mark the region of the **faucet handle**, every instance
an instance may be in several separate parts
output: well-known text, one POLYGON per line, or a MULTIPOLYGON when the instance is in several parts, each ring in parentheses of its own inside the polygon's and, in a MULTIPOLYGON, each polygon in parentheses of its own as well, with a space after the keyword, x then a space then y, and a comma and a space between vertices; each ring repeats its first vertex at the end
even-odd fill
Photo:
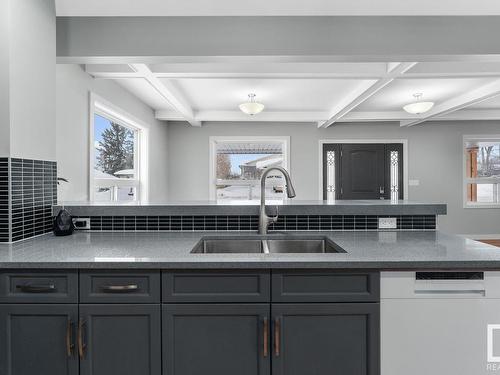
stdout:
POLYGON ((275 223, 277 222, 279 215, 279 206, 276 206, 276 215, 271 217, 272 222, 275 223))

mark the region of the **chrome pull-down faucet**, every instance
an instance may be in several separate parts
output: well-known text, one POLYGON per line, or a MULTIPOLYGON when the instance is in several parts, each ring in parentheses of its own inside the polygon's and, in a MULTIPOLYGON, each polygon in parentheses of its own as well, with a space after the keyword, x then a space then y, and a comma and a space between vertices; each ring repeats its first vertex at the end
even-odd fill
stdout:
POLYGON ((294 198, 296 195, 289 173, 285 169, 281 167, 270 167, 264 171, 261 177, 261 198, 259 220, 259 234, 263 235, 267 234, 267 229, 270 224, 276 222, 279 216, 269 217, 266 213, 265 191, 266 181, 267 176, 271 171, 276 170, 280 171, 283 175, 285 179, 287 196, 289 198, 294 198))

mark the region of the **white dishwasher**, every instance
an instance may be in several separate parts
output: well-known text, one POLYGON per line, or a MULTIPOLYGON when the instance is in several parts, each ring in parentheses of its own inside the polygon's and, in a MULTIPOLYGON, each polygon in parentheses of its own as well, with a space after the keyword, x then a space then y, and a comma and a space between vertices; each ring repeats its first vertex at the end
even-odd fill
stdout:
POLYGON ((500 374, 500 272, 461 272, 451 271, 427 272, 408 272, 381 272, 381 375, 467 375, 500 374))

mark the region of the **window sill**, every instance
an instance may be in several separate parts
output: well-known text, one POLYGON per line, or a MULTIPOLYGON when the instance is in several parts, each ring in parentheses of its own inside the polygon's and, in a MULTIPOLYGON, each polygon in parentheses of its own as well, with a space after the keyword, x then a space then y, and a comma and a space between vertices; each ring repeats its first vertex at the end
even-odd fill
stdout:
POLYGON ((465 209, 500 209, 500 203, 488 203, 480 204, 474 203, 476 204, 469 204, 467 203, 463 205, 465 209))

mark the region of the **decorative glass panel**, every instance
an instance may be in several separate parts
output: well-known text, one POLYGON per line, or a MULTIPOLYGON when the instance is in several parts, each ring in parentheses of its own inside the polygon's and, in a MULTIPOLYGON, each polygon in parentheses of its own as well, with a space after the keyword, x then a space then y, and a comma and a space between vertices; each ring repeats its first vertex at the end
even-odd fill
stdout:
POLYGON ((327 200, 330 201, 335 200, 336 196, 336 195, 335 166, 336 161, 335 158, 335 151, 327 151, 327 184, 326 188, 327 192, 327 200))
POLYGON ((390 151, 390 182, 391 200, 397 201, 399 198, 399 151, 390 151))

